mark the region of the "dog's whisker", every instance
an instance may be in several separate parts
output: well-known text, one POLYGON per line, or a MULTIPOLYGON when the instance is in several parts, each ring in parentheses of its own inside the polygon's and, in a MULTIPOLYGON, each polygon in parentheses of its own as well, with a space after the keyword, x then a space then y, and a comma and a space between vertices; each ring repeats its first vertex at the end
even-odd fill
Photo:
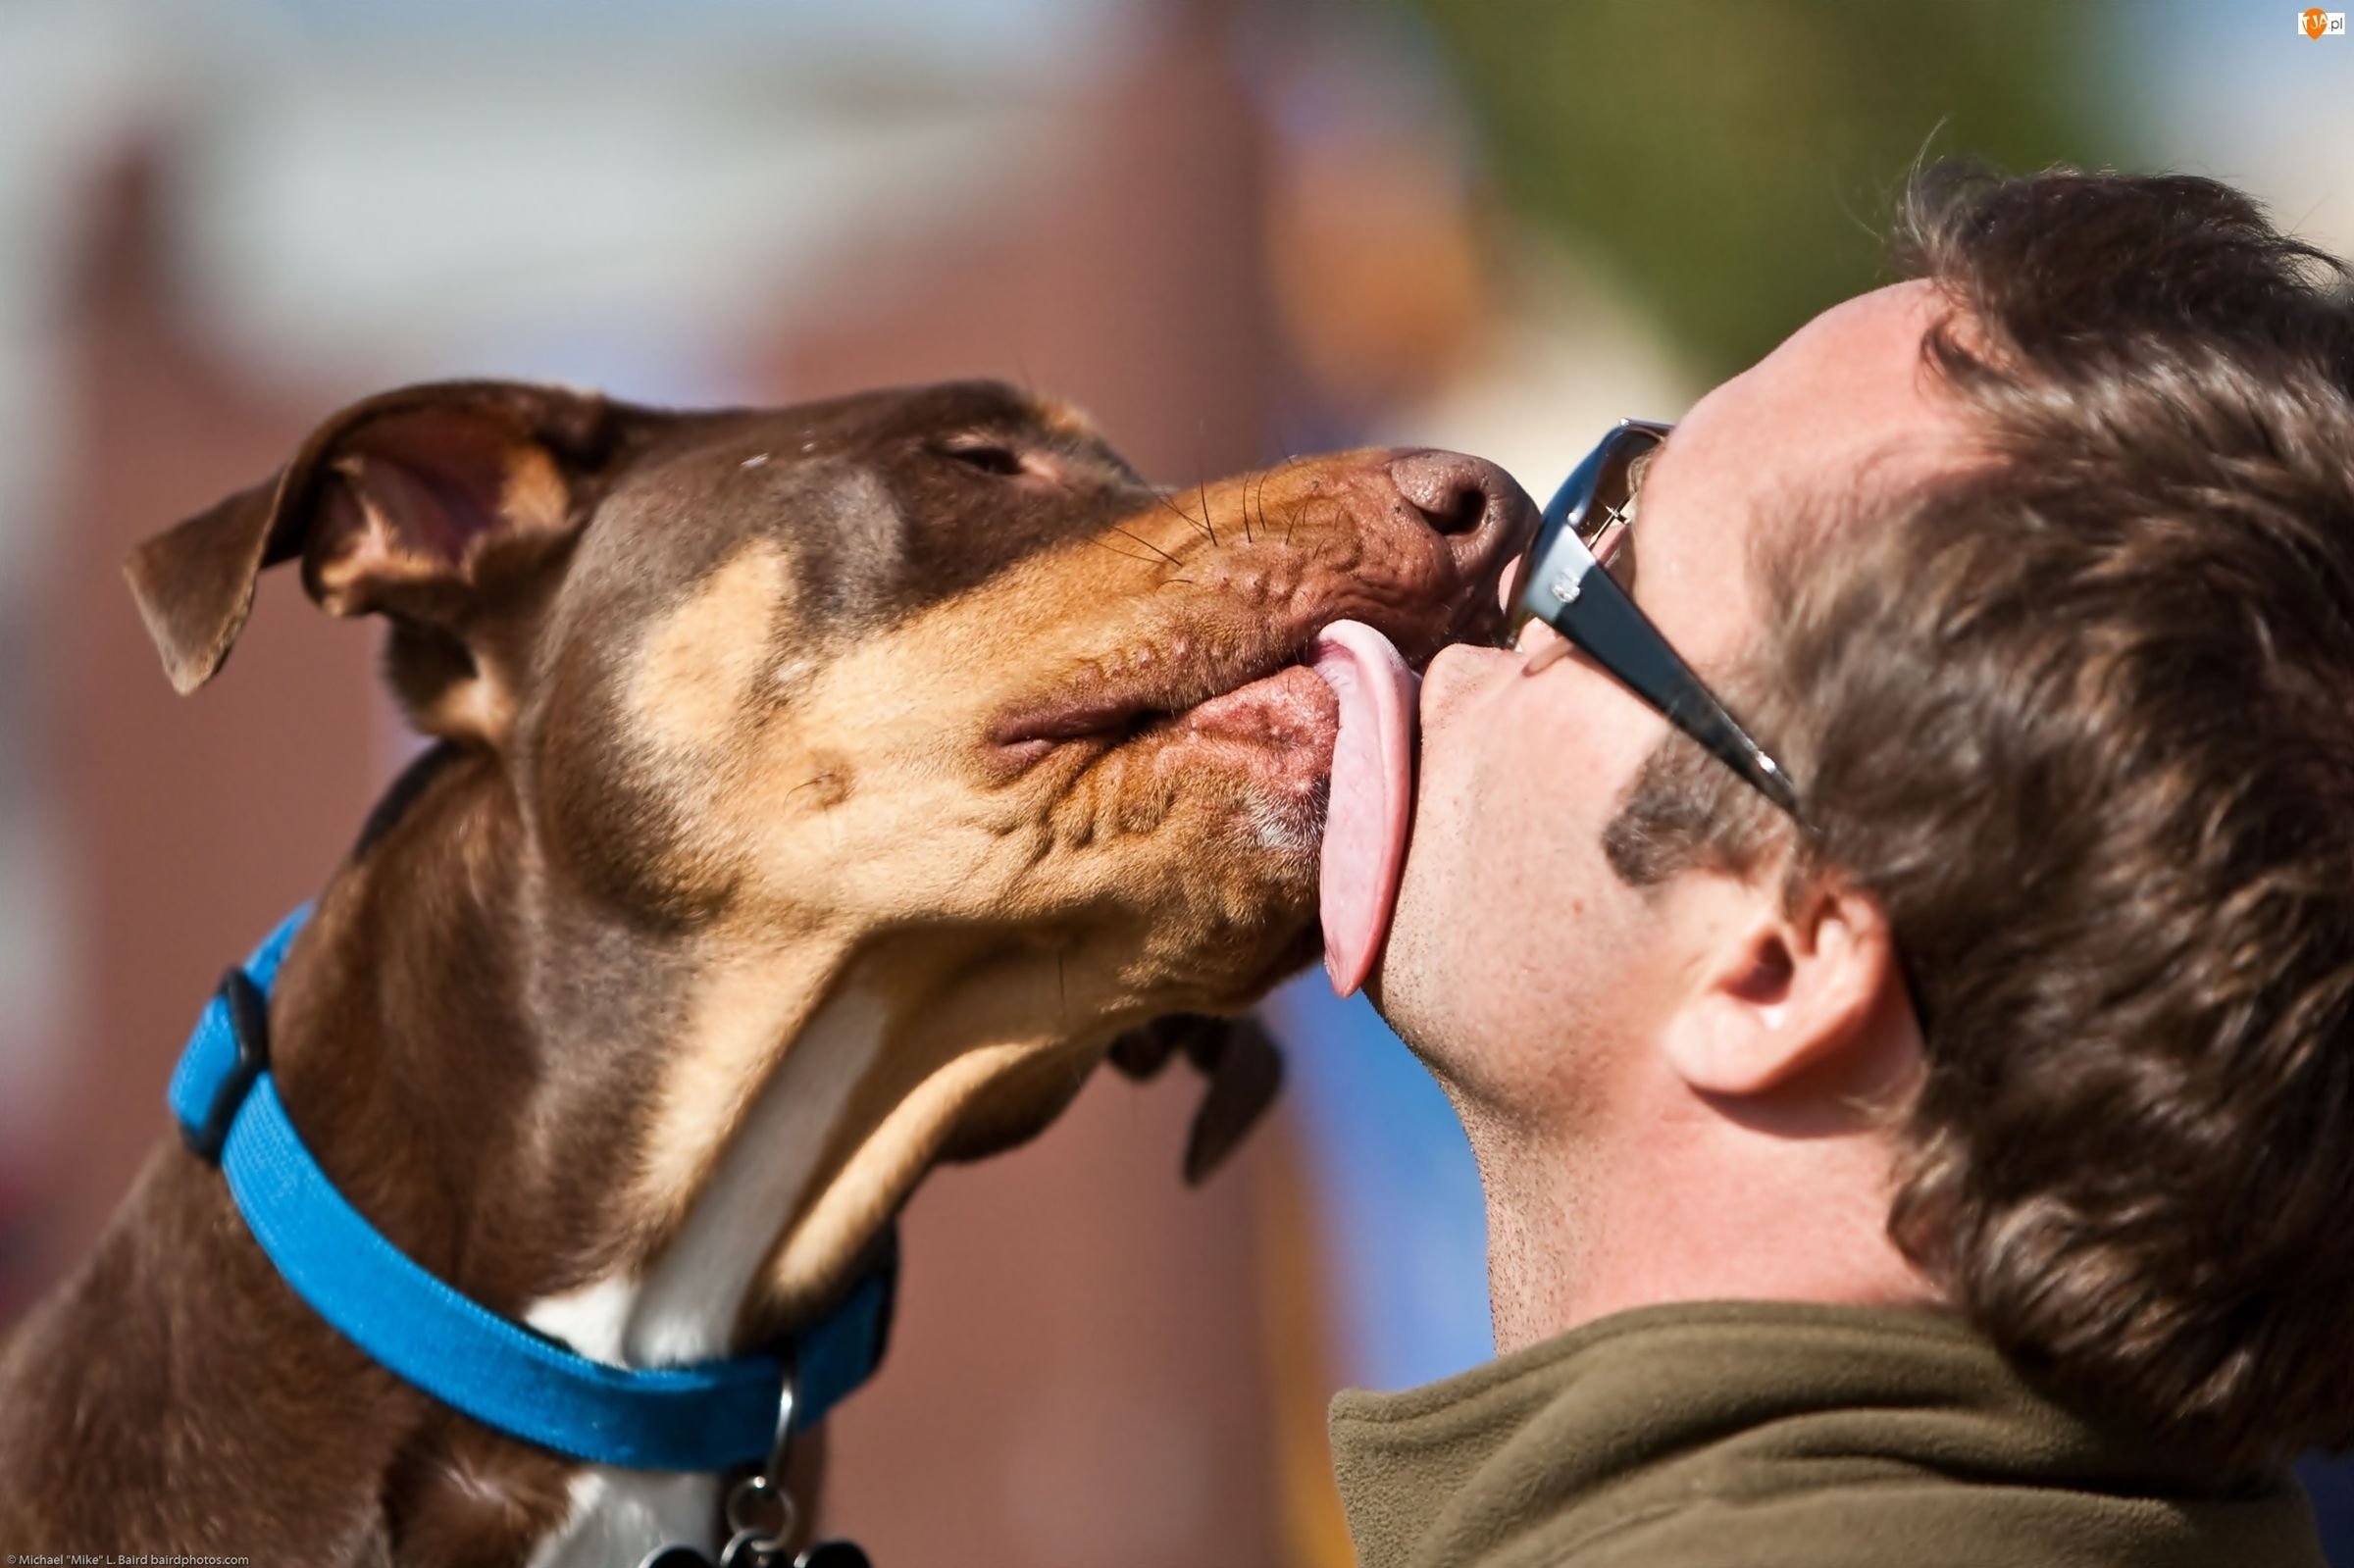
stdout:
POLYGON ((1115 531, 1125 536, 1133 539, 1151 549, 1173 565, 1183 566, 1183 562, 1179 558, 1160 546, 1123 527, 1115 527, 1115 531))
POLYGON ((1173 514, 1179 517, 1191 528, 1203 531, 1213 546, 1216 542, 1214 532, 1206 529, 1203 521, 1194 517, 1180 508, 1168 494, 1155 490, 1155 499, 1173 514))
MULTIPOLYGON (((1263 499, 1265 484, 1283 477, 1299 460, 1286 450, 1284 462, 1270 473, 1261 476, 1261 494, 1263 499)), ((1285 541, 1287 545, 1291 544, 1299 514, 1299 505, 1296 501, 1287 507, 1287 523, 1285 541)), ((1283 445, 1279 440, 1279 449, 1283 445)))
POLYGON ((1217 543, 1211 511, 1206 492, 1205 465, 1203 460, 1202 446, 1205 422, 1198 417, 1195 433, 1197 482, 1203 509, 1203 526, 1209 530, 1211 546, 1216 547, 1217 543))
POLYGON ((1121 558, 1149 566, 1153 564, 1151 558, 1120 550, 1100 539, 1091 539, 1090 543, 1121 558))

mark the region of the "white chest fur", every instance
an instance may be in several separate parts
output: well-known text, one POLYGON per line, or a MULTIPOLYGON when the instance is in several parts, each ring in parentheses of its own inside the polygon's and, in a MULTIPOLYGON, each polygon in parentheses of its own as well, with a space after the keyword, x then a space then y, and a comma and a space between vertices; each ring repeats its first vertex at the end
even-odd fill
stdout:
MULTIPOLYGON (((674 1365, 721 1356, 755 1273, 774 1248, 779 1227, 801 1195, 826 1138, 882 1042, 886 1013, 873 993, 853 986, 836 995, 809 1023, 763 1086, 693 1201, 679 1236, 642 1277, 613 1276, 531 1306, 524 1321, 596 1359, 633 1366, 674 1365)), ((575 1477, 571 1517, 531 1558, 531 1568, 633 1568, 657 1544, 706 1543, 718 1519, 717 1484, 711 1477, 592 1467, 575 1477)))

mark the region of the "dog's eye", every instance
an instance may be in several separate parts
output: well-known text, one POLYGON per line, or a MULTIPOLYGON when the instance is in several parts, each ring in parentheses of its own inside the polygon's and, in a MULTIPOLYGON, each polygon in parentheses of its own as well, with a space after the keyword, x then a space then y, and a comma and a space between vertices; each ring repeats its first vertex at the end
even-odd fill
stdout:
POLYGON ((1018 477, 1027 471, 1020 455, 1007 447, 982 442, 956 444, 946 449, 946 455, 959 463, 996 477, 1018 477))

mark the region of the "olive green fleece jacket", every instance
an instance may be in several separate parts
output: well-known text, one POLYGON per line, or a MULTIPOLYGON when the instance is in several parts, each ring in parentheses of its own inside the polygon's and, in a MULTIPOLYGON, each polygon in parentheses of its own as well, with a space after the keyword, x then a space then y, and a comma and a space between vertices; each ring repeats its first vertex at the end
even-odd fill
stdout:
POLYGON ((2226 1483, 2193 1459, 2134 1434, 2097 1428, 2035 1392, 1961 1319, 1922 1311, 1727 1301, 1647 1308, 1608 1317, 1439 1384, 1389 1395, 1346 1391, 1332 1404, 1331 1432, 1338 1483, 1362 1568, 2324 1568, 2309 1505, 2285 1472, 2226 1483))

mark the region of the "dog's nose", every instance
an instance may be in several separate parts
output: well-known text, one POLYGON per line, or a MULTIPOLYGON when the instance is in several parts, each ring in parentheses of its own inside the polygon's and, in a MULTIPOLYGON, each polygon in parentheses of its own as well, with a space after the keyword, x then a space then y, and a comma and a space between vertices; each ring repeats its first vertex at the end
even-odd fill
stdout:
POLYGON ((1482 582, 1526 546, 1536 530, 1537 508, 1520 485, 1495 462, 1452 451, 1428 450, 1400 456, 1388 466, 1392 482, 1446 543, 1463 577, 1482 582))

